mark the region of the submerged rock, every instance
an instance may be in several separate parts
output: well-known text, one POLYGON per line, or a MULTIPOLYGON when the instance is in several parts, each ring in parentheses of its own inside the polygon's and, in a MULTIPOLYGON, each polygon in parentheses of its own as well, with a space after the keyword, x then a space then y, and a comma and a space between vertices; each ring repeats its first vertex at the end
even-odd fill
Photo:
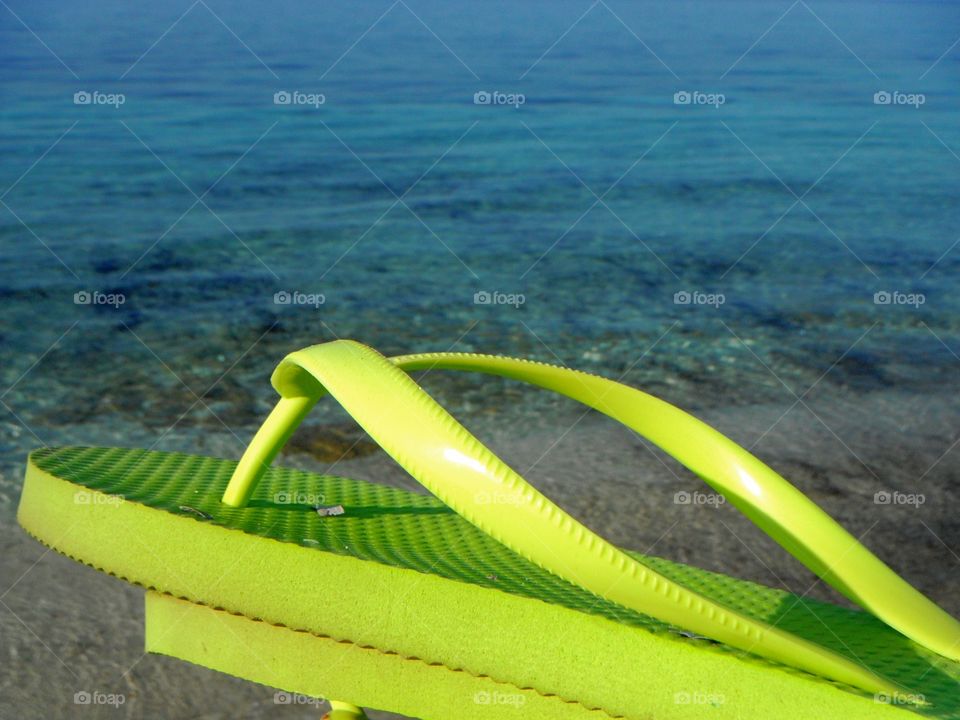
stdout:
POLYGON ((343 425, 307 425, 299 427, 287 444, 287 450, 302 452, 324 462, 333 462, 367 456, 377 451, 378 447, 360 428, 345 424, 343 425))

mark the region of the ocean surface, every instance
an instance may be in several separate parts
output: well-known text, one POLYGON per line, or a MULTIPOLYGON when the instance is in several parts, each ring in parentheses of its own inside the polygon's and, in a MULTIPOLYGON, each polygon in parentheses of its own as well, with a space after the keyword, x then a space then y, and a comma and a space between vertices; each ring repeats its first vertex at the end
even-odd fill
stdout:
MULTIPOLYGON (((4 503, 15 500, 25 451, 39 444, 119 442, 200 449, 212 435, 229 435, 236 454, 269 405, 268 371, 286 352, 338 336, 359 339, 387 353, 449 349, 509 353, 592 370, 628 381, 691 409, 794 399, 809 388, 927 393, 953 391, 960 366, 960 249, 960 110, 957 6, 928 3, 531 3, 452 4, 436 2, 226 4, 204 1, 149 5, 9 2, 0 13, 0 308, 0 465, 4 503)), ((437 378, 430 387, 456 410, 480 405, 534 423, 553 403, 528 393, 520 400, 499 381, 437 378)))

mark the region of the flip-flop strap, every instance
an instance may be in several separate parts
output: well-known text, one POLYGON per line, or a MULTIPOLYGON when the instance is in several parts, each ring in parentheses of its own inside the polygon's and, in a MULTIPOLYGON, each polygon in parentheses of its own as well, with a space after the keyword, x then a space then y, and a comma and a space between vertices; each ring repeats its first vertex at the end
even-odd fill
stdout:
POLYGON ((460 353, 434 353, 395 357, 390 360, 407 372, 432 368, 483 372, 519 380, 568 396, 618 421, 654 443, 710 485, 803 564, 845 596, 914 641, 953 660, 960 660, 960 623, 908 583, 797 488, 742 447, 703 422, 667 402, 636 389, 608 379, 565 368, 511 358, 460 353))
MULTIPOLYGON (((258 479, 317 399, 329 392, 375 441, 419 482, 464 518, 528 560, 602 598, 745 651, 872 692, 903 693, 903 689, 845 657, 714 602, 660 575, 589 530, 537 491, 465 429, 404 372, 435 367, 486 372, 522 380, 563 393, 605 413, 648 437, 713 485, 768 532, 787 533, 794 547, 806 547, 796 539, 807 521, 833 521, 782 478, 720 434, 675 407, 639 391, 592 375, 537 363, 490 356, 458 354, 411 355, 388 360, 373 349, 352 341, 336 341, 294 352, 281 361, 271 380, 282 398, 251 442, 223 495, 224 503, 239 507, 248 500, 258 479), (799 525, 788 516, 797 510, 799 525)), ((838 526, 833 551, 841 561, 848 553, 869 552, 838 526)), ((818 558, 804 551, 800 559, 818 558)), ((907 585, 888 569, 889 576, 907 585)))

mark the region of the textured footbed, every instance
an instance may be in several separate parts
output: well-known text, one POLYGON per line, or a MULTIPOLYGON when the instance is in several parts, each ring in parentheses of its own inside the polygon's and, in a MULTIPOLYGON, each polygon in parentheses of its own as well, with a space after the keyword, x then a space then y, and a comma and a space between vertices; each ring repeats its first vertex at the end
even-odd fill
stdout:
POLYGON ((960 665, 922 649, 869 615, 649 556, 633 555, 664 575, 719 602, 837 651, 902 684, 930 704, 919 709, 893 704, 703 639, 691 638, 661 622, 600 599, 536 567, 473 527, 432 497, 360 481, 275 467, 266 473, 247 508, 228 508, 219 502, 236 462, 211 458, 128 449, 72 447, 37 451, 30 456, 18 517, 25 530, 62 553, 127 580, 191 602, 150 598, 148 648, 292 691, 319 695, 354 694, 341 698, 436 720, 458 717, 517 717, 517 707, 506 702, 477 705, 474 694, 498 690, 525 696, 523 717, 730 718, 873 718, 913 713, 960 720, 960 665), (313 505, 343 505, 344 515, 320 518, 313 505), (268 662, 253 662, 251 652, 268 662))

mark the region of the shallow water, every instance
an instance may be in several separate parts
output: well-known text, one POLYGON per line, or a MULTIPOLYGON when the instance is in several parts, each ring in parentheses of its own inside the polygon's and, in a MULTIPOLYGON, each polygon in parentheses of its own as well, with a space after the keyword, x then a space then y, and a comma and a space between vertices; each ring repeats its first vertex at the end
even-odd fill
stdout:
MULTIPOLYGON (((956 375, 960 300, 950 281, 958 269, 957 166, 957 59, 948 49, 955 10, 928 5, 791 7, 739 2, 715 6, 681 3, 674 8, 593 6, 556 46, 550 46, 584 11, 574 4, 446 12, 440 4, 328 8, 321 19, 294 2, 279 11, 195 4, 155 47, 152 43, 181 13, 158 7, 132 18, 119 2, 96 9, 11 7, 50 46, 48 52, 8 12, 0 27, 6 103, 1 115, 6 209, 0 221, 0 291, 3 295, 0 385, 8 388, 2 459, 6 505, 13 501, 24 448, 70 437, 91 443, 148 437, 171 424, 228 369, 209 401, 179 421, 187 446, 227 426, 244 438, 266 407, 268 369, 291 348, 336 337, 356 337, 388 352, 455 348, 526 355, 619 376, 688 407, 744 404, 801 392, 822 376, 825 386, 937 392, 956 375), (523 93, 520 107, 473 104, 474 92, 523 93), (876 105, 874 92, 923 93, 924 105, 876 105), (320 106, 273 104, 274 92, 323 94, 320 106), (723 94, 722 106, 676 105, 677 92, 723 94), (74 92, 124 95, 123 105, 74 105, 74 92), (523 296, 523 305, 475 304, 476 292, 523 296), (77 291, 123 297, 123 304, 74 304, 77 291), (275 303, 282 291, 304 294, 309 305, 275 303), (896 293, 893 304, 875 304, 877 292, 896 293), (346 42, 380 19, 351 51, 346 42), (686 292, 694 303, 677 305, 674 295, 686 292)), ((449 380, 443 398, 454 405, 481 389, 449 380)))
MULTIPOLYGON (((457 8, 438 2, 337 4, 208 2, 141 7, 12 2, 0 11, 0 410, 0 524, 11 525, 27 451, 42 444, 118 444, 237 456, 274 399, 268 373, 285 352, 336 337, 354 337, 388 353, 452 349, 528 356, 623 379, 708 418, 825 501, 842 503, 845 522, 868 524, 876 504, 852 501, 893 487, 939 498, 902 516, 910 536, 951 567, 960 532, 948 509, 959 467, 954 457, 960 329, 959 183, 957 7, 911 3, 775 4, 737 1, 720 3, 508 3, 457 8), (475 104, 475 93, 523 94, 517 105, 475 104), (298 93, 289 105, 274 103, 281 92, 298 93), (89 105, 74 102, 82 92, 99 93, 89 105), (891 104, 874 103, 877 92, 891 92, 891 104)), ((601 482, 621 483, 620 447, 584 430, 572 405, 496 380, 430 373, 423 383, 481 436, 515 442, 518 466, 582 442, 601 482)), ((626 530, 633 518, 614 517, 617 502, 588 501, 575 477, 564 474, 551 489, 574 503, 597 528, 637 547, 651 539, 626 530)), ((347 427, 344 415, 330 405, 317 408, 310 423, 347 427)), ((639 485, 658 482, 659 461, 633 475, 639 485)), ((289 460, 327 470, 330 460, 293 452, 289 460)), ((935 589, 942 572, 933 567, 914 576, 935 589)), ((388 472, 376 455, 351 466, 388 472)))

